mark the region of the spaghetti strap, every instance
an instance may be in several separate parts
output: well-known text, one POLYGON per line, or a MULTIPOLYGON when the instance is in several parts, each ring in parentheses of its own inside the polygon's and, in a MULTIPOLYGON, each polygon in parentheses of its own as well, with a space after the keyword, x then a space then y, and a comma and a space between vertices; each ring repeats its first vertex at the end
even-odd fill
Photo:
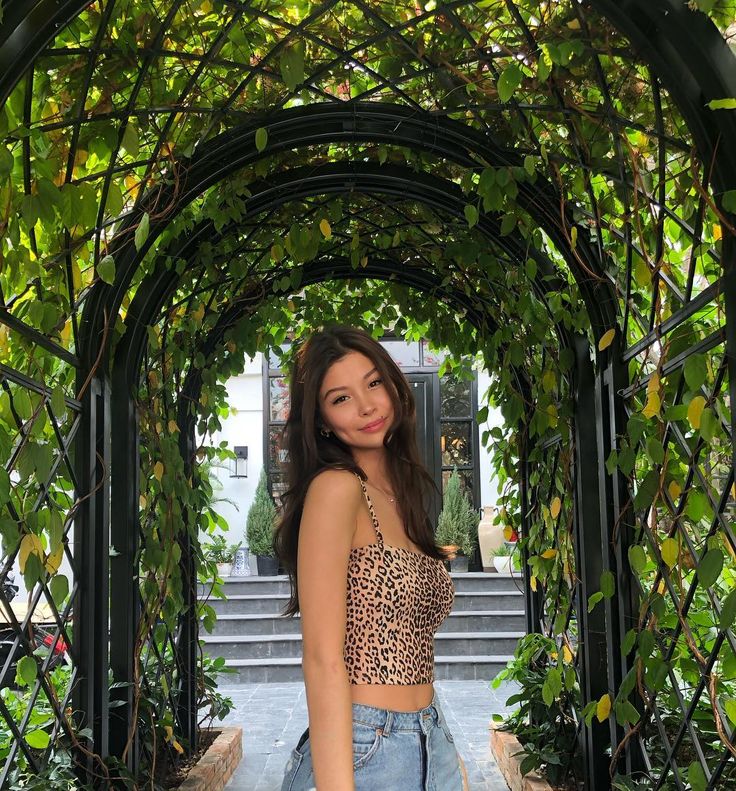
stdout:
POLYGON ((374 529, 378 539, 378 544, 382 551, 384 547, 384 542, 382 534, 380 530, 379 523, 370 497, 365 486, 364 482, 358 473, 354 472, 359 481, 364 495, 367 501, 374 529))

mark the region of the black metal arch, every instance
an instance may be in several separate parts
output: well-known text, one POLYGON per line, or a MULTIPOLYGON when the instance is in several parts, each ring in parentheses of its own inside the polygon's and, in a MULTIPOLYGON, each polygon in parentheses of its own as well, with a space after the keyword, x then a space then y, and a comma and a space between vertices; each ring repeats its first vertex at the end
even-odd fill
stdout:
MULTIPOLYGON (((208 188, 233 172, 279 150, 341 140, 393 143, 425 150, 467 167, 481 168, 483 161, 499 165, 520 164, 520 156, 488 144, 487 137, 458 123, 444 119, 433 119, 428 130, 427 121, 399 106, 368 104, 349 108, 317 107, 310 106, 282 112, 272 122, 262 120, 217 137, 198 152, 196 157, 185 166, 177 186, 177 212, 208 188), (269 130, 269 145, 261 154, 255 150, 254 131, 261 126, 269 130)), ((596 252, 583 233, 579 233, 576 254, 569 247, 569 228, 578 226, 567 209, 564 228, 560 216, 560 197, 549 183, 528 184, 523 182, 519 186, 518 202, 545 230, 574 274, 587 304, 595 334, 601 334, 615 323, 616 307, 615 295, 596 252), (595 284, 587 273, 594 272, 604 283, 595 284)), ((116 282, 112 287, 100 282, 86 304, 83 324, 82 355, 87 360, 95 359, 99 351, 97 345, 103 334, 104 315, 115 315, 135 271, 157 237, 174 217, 170 216, 152 224, 144 245, 137 251, 130 232, 150 205, 169 202, 173 188, 164 187, 153 192, 121 226, 118 236, 124 240, 119 244, 113 243, 111 252, 116 262, 116 282)), ((383 165, 380 170, 388 175, 390 168, 383 165)))

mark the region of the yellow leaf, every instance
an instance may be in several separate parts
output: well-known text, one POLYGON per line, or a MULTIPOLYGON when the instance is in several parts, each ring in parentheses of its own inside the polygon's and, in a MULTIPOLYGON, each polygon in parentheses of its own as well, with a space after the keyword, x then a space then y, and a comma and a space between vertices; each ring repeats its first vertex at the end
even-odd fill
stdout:
POLYGON ((175 420, 171 419, 168 423, 168 429, 171 434, 175 433, 179 431, 179 428, 175 420))
POLYGON ((542 376, 542 383, 544 391, 548 393, 553 391, 555 387, 556 383, 556 379, 555 375, 553 371, 548 369, 542 376))
POLYGON ((611 699, 610 694, 606 693, 600 699, 597 704, 596 711, 596 716, 599 722, 602 723, 608 719, 611 708, 611 699))
POLYGON ((148 373, 148 379, 151 386, 155 388, 158 387, 159 381, 157 372, 154 370, 150 370, 148 373))
POLYGON ((507 541, 510 541, 513 533, 513 529, 512 527, 508 525, 504 527, 503 532, 504 539, 507 541))
POLYGON ((160 483, 164 470, 164 466, 161 461, 157 461, 154 467, 154 476, 160 483))
POLYGON ((541 555, 542 559, 552 559, 558 554, 558 550, 553 548, 544 551, 541 555))
POLYGON ((21 573, 24 573, 27 560, 30 554, 35 554, 42 559, 43 547, 39 537, 33 533, 28 533, 23 538, 20 544, 18 560, 21 573))
POLYGON ((658 582, 657 588, 657 592, 662 595, 664 594, 666 589, 666 585, 665 581, 662 579, 658 582))
POLYGON ((325 218, 320 221, 319 226, 322 233, 325 238, 330 239, 332 234, 330 224, 328 220, 325 218))
POLYGON ((616 328, 608 329, 599 340, 598 349, 601 351, 605 350, 612 342, 614 338, 616 333, 616 328))
POLYGON ((682 490, 677 481, 673 480, 668 484, 668 491, 672 500, 675 501, 679 498, 682 490))
POLYGON ((578 230, 576 226, 573 226, 571 229, 570 239, 571 237, 571 248, 574 250, 576 247, 577 242, 578 230))
POLYGON ((654 392, 650 392, 645 406, 642 411, 643 415, 648 418, 651 418, 658 414, 660 409, 661 403, 658 394, 654 392))
POLYGON ((561 508, 561 500, 557 495, 552 501, 550 506, 550 510, 552 518, 556 519, 560 512, 561 508))
POLYGON ((722 229, 720 225, 721 224, 715 224, 713 227, 713 237, 716 242, 722 238, 722 229))
POLYGON ((81 271, 79 265, 76 261, 72 261, 72 281, 73 287, 75 291, 80 291, 82 283, 82 278, 81 271))
POLYGON ((200 323, 204 317, 205 309, 202 303, 197 310, 192 313, 192 318, 198 323, 200 323))
POLYGON ((569 648, 565 645, 563 645, 563 660, 568 663, 572 661, 573 657, 572 653, 569 648))
POLYGON ((663 541, 660 548, 661 554, 663 559, 670 569, 676 565, 679 554, 679 549, 678 542, 670 536, 663 541))
POLYGON ((144 510, 147 504, 147 499, 144 494, 141 494, 139 498, 139 507, 144 510))
POLYGON ((580 21, 579 19, 575 18, 567 22, 567 27, 572 30, 579 30, 581 26, 580 21))
POLYGON ((550 654, 550 658, 555 661, 558 657, 558 653, 556 651, 552 651, 550 654))
POLYGON ((176 739, 172 739, 171 742, 172 746, 176 749, 178 753, 182 754, 184 753, 184 749, 176 739))
POLYGON ((530 586, 532 591, 536 593, 537 587, 537 580, 536 576, 532 575, 530 578, 530 586))
POLYGON ((705 406, 705 398, 702 396, 695 396, 689 403, 687 413, 688 419, 693 429, 698 430, 700 426, 702 414, 705 406))
POLYGON ((655 371, 650 377, 647 383, 647 393, 658 392, 660 385, 660 378, 659 374, 655 371))
POLYGON ((45 563, 45 567, 48 572, 53 575, 58 571, 63 557, 63 544, 59 546, 56 552, 48 556, 45 563))

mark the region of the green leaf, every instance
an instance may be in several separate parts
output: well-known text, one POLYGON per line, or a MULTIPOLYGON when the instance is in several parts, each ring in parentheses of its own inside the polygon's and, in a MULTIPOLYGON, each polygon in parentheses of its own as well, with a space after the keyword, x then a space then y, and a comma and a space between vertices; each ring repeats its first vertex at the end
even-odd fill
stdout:
POLYGON ((134 239, 136 250, 140 251, 149 235, 149 228, 150 220, 149 215, 146 211, 141 219, 135 231, 135 237, 134 239))
POLYGON ((636 629, 630 629, 626 634, 622 643, 621 652, 623 656, 627 656, 633 648, 636 642, 637 634, 636 629))
POLYGON ((16 668, 16 682, 21 686, 28 686, 34 682, 37 676, 37 664, 35 658, 31 656, 23 656, 18 662, 16 668))
MULTIPOLYGON (((730 98, 725 98, 712 100, 705 105, 712 110, 732 110, 736 109, 736 98, 732 97, 730 98)), ((705 0, 697 0, 698 4, 702 4, 705 0)), ((711 6, 715 0, 710 0, 711 6)))
POLYGON ((605 598, 609 599, 614 595, 615 589, 615 578, 613 573, 607 570, 601 574, 600 583, 601 592, 605 598))
POLYGON ((497 85, 499 98, 501 102, 508 102, 514 92, 520 85, 523 77, 522 71, 516 63, 511 63, 499 77, 497 85))
POLYGON ((53 412, 57 419, 61 417, 65 409, 65 394, 62 386, 58 385, 53 390, 50 397, 50 404, 53 412))
POLYGON ((614 706, 617 724, 623 725, 629 723, 634 724, 639 721, 640 716, 637 710, 629 700, 623 700, 614 706))
POLYGON ((644 547, 640 545, 634 545, 630 547, 629 546, 628 555, 629 562, 633 572, 636 574, 641 574, 645 567, 647 560, 647 556, 644 547))
POLYGON ((724 557, 720 549, 715 548, 706 552, 697 567, 698 577, 701 584, 705 587, 711 587, 717 580, 723 567, 724 557))
POLYGON ((303 42, 299 42, 283 50, 280 60, 280 68, 282 77, 289 91, 292 92, 296 90, 297 86, 304 82, 304 46, 303 42))
POLYGON ((720 628, 724 631, 732 626, 736 617, 736 589, 733 589, 728 595, 722 605, 720 621, 720 628))
POLYGON ((137 159, 139 154, 139 138, 135 120, 129 118, 123 133, 122 146, 125 150, 133 159, 137 159))
POLYGON ((12 153, 5 145, 0 145, 0 179, 3 179, 10 175, 12 171, 14 163, 14 158, 12 153))
POLYGON ((648 438, 646 445, 647 447, 647 452, 651 460, 655 464, 662 464, 664 460, 664 449, 661 441, 656 437, 653 436, 648 438))
POLYGON ((263 128, 258 128, 255 133, 255 142, 256 148, 258 152, 262 152, 266 148, 268 141, 268 133, 267 129, 263 128))
POLYGON ((594 593, 589 597, 588 602, 588 614, 592 611, 598 602, 599 603, 603 598, 603 593, 599 591, 594 593))
POLYGON ((724 193, 721 200, 723 208, 728 211, 732 213, 736 213, 736 190, 729 190, 724 193))
POLYGON ((736 726, 736 698, 732 698, 724 700, 724 710, 726 714, 732 725, 736 726))
POLYGON ((10 498, 10 491, 11 485, 10 478, 4 466, 0 465, 0 505, 7 503, 10 498))
POLYGON ((689 389, 696 391, 705 383, 708 373, 706 354, 699 353, 690 356, 686 360, 683 367, 685 379, 689 389))
POLYGON ((688 768, 688 771, 687 775, 692 791, 705 791, 707 785, 707 781, 702 767, 699 761, 693 761, 688 768))
POLYGON ((57 608, 60 608, 67 597, 69 592, 69 583, 67 577, 62 574, 58 574, 52 578, 49 584, 49 589, 53 600, 57 608))
POLYGON ((638 510, 645 509, 651 505, 658 490, 659 482, 659 474, 657 470, 650 470, 646 475, 639 485, 634 500, 634 507, 638 510))
POLYGON ((115 272, 116 272, 114 259, 112 255, 107 255, 97 264, 97 271, 98 275, 102 281, 108 284, 113 284, 115 279, 115 272))
POLYGON ((44 750, 50 744, 50 736, 45 730, 38 729, 25 734, 24 738, 26 742, 31 748, 44 750))
POLYGON ((478 220, 478 210, 474 205, 470 204, 466 204, 464 208, 464 214, 470 228, 477 224, 478 220))

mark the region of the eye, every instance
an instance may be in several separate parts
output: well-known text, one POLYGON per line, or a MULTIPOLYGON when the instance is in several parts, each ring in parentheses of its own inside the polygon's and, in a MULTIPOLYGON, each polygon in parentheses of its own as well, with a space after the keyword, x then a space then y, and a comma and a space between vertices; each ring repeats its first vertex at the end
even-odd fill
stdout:
MULTIPOLYGON (((348 396, 343 395, 338 397, 333 401, 333 405, 340 403, 342 398, 346 398, 348 396)), ((370 385, 372 385, 377 382, 382 383, 383 382, 382 378, 378 378, 371 381, 370 385)), ((374 389, 376 388, 371 388, 374 389)))

